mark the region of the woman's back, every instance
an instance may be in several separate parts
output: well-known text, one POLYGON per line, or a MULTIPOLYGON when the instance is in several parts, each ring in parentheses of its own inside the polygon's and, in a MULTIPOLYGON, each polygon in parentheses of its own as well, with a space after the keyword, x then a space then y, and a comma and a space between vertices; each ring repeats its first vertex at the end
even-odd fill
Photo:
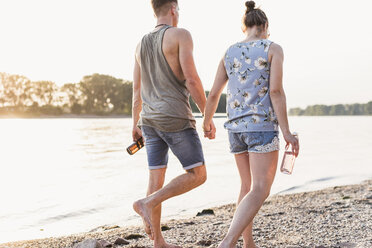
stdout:
POLYGON ((277 119, 273 110, 269 94, 269 89, 270 65, 268 52, 272 42, 266 39, 260 40, 252 41, 241 43, 237 43, 233 45, 227 50, 224 61, 227 75, 229 80, 227 88, 227 108, 228 120, 225 124, 225 128, 233 132, 278 131, 277 119))

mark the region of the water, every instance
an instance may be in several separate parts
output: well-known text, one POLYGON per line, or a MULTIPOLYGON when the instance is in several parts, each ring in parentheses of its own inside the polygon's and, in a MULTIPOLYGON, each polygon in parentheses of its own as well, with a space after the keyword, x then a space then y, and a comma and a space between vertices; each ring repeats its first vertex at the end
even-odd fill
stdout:
MULTIPOLYGON (((0 243, 11 241, 56 236, 88 231, 98 226, 111 224, 124 225, 141 224, 131 207, 133 201, 145 195, 148 177, 145 149, 141 150, 133 156, 128 155, 124 149, 131 143, 131 119, 0 119, 0 243)), ((291 130, 298 132, 301 140, 301 150, 292 175, 288 176, 278 172, 271 193, 289 193, 319 189, 330 186, 355 183, 372 177, 372 117, 290 117, 291 130)), ((222 127, 224 119, 220 118, 215 120, 217 128, 217 139, 212 141, 202 138, 203 145, 208 168, 208 181, 198 189, 164 203, 164 219, 192 216, 204 208, 235 202, 238 194, 240 181, 233 157, 228 151, 227 134, 222 127)), ((169 160, 166 182, 183 172, 182 167, 172 154, 169 160)), ((284 149, 284 141, 282 145, 280 163, 284 149)), ((198 128, 202 119, 198 119, 198 128)))

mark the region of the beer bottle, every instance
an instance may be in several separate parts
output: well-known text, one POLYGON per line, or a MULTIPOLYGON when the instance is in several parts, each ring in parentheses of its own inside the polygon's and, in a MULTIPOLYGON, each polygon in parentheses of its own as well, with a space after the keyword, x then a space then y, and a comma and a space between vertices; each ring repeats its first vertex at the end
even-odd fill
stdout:
POLYGON ((135 154, 138 151, 143 147, 144 147, 144 144, 142 136, 140 139, 139 139, 127 148, 127 152, 131 155, 135 154))

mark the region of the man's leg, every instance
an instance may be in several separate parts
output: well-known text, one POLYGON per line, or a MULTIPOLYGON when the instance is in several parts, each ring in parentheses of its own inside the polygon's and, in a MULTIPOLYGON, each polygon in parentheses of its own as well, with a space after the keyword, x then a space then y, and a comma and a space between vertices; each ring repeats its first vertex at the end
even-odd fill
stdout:
POLYGON ((203 165, 189 170, 185 173, 175 178, 171 181, 163 188, 147 197, 144 202, 147 207, 152 208, 156 206, 162 202, 172 197, 180 195, 185 193, 203 184, 206 180, 206 170, 205 165, 203 165))
MULTIPOLYGON (((167 244, 162 235, 161 230, 161 204, 153 208, 152 213, 151 219, 152 221, 153 232, 154 248, 177 248, 178 246, 167 244)), ((165 177, 166 169, 167 168, 160 168, 162 169, 158 169, 150 170, 149 182, 147 196, 148 196, 159 190, 163 187, 165 177)), ((146 231, 150 236, 151 234, 151 230, 146 230, 146 231)))
MULTIPOLYGON (((149 176, 149 182, 147 194, 148 196, 163 187, 164 181, 165 173, 168 161, 168 152, 169 148, 166 142, 162 139, 154 128, 146 126, 143 126, 142 129, 143 137, 145 138, 148 163, 150 171, 149 176)), ((142 213, 140 208, 138 208, 134 202, 133 206, 134 210, 142 217, 144 223, 145 231, 149 236, 150 239, 154 240, 154 234, 158 234, 160 232, 160 228, 155 227, 154 231, 157 233, 152 233, 151 220, 152 216, 146 213, 142 213), (159 228, 159 231, 155 230, 159 228)), ((155 226, 160 226, 161 205, 155 212, 155 220, 160 219, 154 223, 160 223, 155 226), (159 214, 156 213, 159 212, 159 214)))
POLYGON ((162 203, 164 201, 170 198, 187 192, 203 184, 206 180, 206 169, 204 164, 186 171, 187 172, 175 178, 171 181, 163 188, 151 194, 147 197, 143 199, 136 201, 133 205, 134 209, 152 229, 153 235, 155 230, 153 225, 155 224, 151 217, 155 207, 162 203))
POLYGON ((181 163, 186 171, 187 172, 175 178, 163 188, 151 194, 146 198, 136 201, 133 205, 134 210, 142 217, 147 226, 153 229, 153 223, 151 219, 153 209, 164 201, 170 198, 187 192, 197 187, 206 181, 206 169, 204 163, 204 158, 200 141, 196 130, 192 129, 187 129, 182 131, 174 133, 170 132, 162 132, 158 131, 157 133, 161 138, 169 147, 181 163))
MULTIPOLYGON (((159 169, 149 170, 149 181, 147 195, 148 196, 155 192, 163 187, 165 176, 166 168, 163 168, 159 169)), ((160 222, 161 220, 161 204, 158 205, 158 206, 154 208, 152 214, 151 218, 153 223, 153 236, 150 229, 146 227, 146 232, 154 242, 161 242, 163 239, 161 232, 160 222)))

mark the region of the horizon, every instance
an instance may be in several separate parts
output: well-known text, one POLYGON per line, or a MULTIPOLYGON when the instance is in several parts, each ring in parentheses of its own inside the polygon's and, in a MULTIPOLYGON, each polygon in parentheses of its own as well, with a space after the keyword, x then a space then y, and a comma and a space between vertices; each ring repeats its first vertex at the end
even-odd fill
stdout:
MULTIPOLYGON (((0 71, 11 74, 23 75, 33 81, 45 80, 54 82, 60 86, 67 83, 77 83, 85 76, 95 73, 104 74, 131 81, 135 47, 143 35, 151 30, 155 23, 150 2, 135 1, 131 2, 116 0, 108 1, 90 0, 73 1, 21 0, 3 0, 0 4, 4 14, 0 17, 0 23, 5 39, 0 40, 0 71)), ((303 107, 319 104, 330 105, 341 104, 365 103, 371 100, 368 92, 372 92, 370 63, 369 58, 372 54, 372 48, 366 45, 372 42, 372 35, 368 33, 367 23, 371 23, 372 19, 368 12, 372 4, 361 0, 352 2, 358 11, 352 11, 348 1, 330 1, 294 2, 286 0, 279 3, 273 0, 255 1, 269 16, 271 39, 282 46, 285 54, 284 85, 286 91, 288 108, 303 107), (360 41, 355 39, 354 35, 362 34, 360 41)), ((194 38, 194 55, 196 65, 206 91, 211 90, 217 65, 228 46, 245 38, 240 29, 245 1, 235 1, 225 5, 223 1, 198 1, 179 1, 180 9, 180 26, 189 30, 194 38)))

